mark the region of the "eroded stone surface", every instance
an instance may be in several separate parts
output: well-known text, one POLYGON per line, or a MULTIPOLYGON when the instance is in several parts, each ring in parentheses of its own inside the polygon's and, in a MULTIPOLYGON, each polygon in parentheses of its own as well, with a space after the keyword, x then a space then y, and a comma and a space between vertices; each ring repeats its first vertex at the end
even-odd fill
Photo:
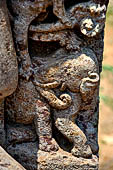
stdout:
POLYGON ((28 142, 24 143, 24 141, 21 145, 21 143, 19 144, 17 143, 16 145, 16 143, 7 147, 7 152, 13 157, 27 169, 30 170, 38 170, 38 161, 37 163, 38 157, 38 143, 36 142, 28 142))
POLYGON ((11 94, 16 89, 17 85, 18 75, 18 71, 16 55, 14 47, 10 25, 8 17, 8 11, 7 9, 5 0, 1 1, 0 2, 0 45, 1 43, 0 48, 0 99, 1 99, 11 94))
POLYGON ((60 149, 60 151, 48 153, 50 152, 37 151, 37 143, 24 143, 22 144, 16 144, 13 146, 9 146, 7 150, 8 150, 8 152, 20 162, 26 169, 34 170, 58 170, 62 169, 65 170, 77 170, 75 169, 84 170, 98 170, 98 158, 94 155, 90 158, 89 159, 79 158, 72 156, 72 154, 64 151, 60 149), (32 148, 32 153, 31 151, 32 148))
POLYGON ((98 109, 99 97, 98 97, 100 73, 101 69, 103 53, 103 31, 105 23, 105 18, 107 1, 103 2, 94 0, 85 1, 61 0, 62 1, 54 0, 43 1, 9 0, 7 3, 9 9, 14 41, 18 58, 19 70, 19 79, 18 86, 15 92, 5 100, 6 139, 5 144, 6 150, 27 169, 53 170, 56 169, 98 169, 98 109))
POLYGON ((43 151, 39 151, 38 162, 38 170, 55 170, 53 169, 58 170, 98 170, 98 158, 95 156, 91 157, 93 158, 88 159, 78 158, 73 156, 69 153, 63 152, 65 151, 60 150, 59 152, 55 153, 50 153, 50 154, 42 152, 43 151))
POLYGON ((14 47, 13 39, 12 36, 11 29, 8 16, 8 10, 6 5, 6 1, 4 0, 2 1, 0 1, 0 137, 0 144, 3 145, 5 141, 4 121, 4 99, 7 95, 8 96, 14 92, 17 86, 18 80, 18 66, 17 62, 16 53, 14 47))

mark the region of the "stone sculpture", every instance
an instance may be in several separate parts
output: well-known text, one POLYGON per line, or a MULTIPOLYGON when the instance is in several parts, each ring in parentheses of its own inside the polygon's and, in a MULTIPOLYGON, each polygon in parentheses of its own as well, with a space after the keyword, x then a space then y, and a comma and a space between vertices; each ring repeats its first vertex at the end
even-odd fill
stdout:
POLYGON ((22 67, 24 71, 23 70, 22 75, 28 79, 31 74, 31 70, 30 67, 31 63, 30 61, 30 57, 28 53, 28 29, 31 22, 42 13, 44 13, 43 17, 41 17, 41 21, 42 20, 47 16, 47 12, 46 11, 47 7, 53 4, 53 11, 58 18, 62 21, 62 23, 67 25, 69 24, 69 20, 66 16, 66 12, 65 12, 63 0, 60 1, 56 0, 46 0, 48 1, 42 0, 43 1, 35 0, 28 0, 30 1, 24 0, 20 1, 22 0, 14 1, 16 0, 10 0, 12 1, 8 1, 8 2, 11 7, 12 11, 15 15, 14 20, 14 35, 16 43, 18 55, 20 56, 18 60, 22 60, 21 63, 23 67, 22 67))
POLYGON ((4 1, 0 1, 0 45, 1 43, 0 48, 0 136, 1 134, 2 138, 0 138, 0 144, 2 145, 5 141, 4 121, 4 99, 7 95, 8 96, 14 92, 17 86, 18 78, 18 71, 17 60, 15 51, 13 43, 11 30, 8 15, 8 11, 6 6, 6 2, 4 1))
MULTIPOLYGON (((93 0, 76 1, 72 0, 46 0, 48 1, 40 0, 16 0, 8 0, 7 4, 15 46, 17 54, 18 66, 13 64, 12 67, 15 66, 16 83, 13 82, 13 90, 2 97, 2 99, 6 97, 4 106, 5 110, 5 131, 6 135, 4 139, 5 141, 3 145, 9 153, 27 169, 49 170, 58 169, 98 169, 98 140, 97 136, 98 120, 98 97, 99 85, 103 47, 103 31, 105 24, 105 18, 107 6, 107 1, 104 2, 93 0), (17 79, 17 69, 19 79, 17 88, 16 89, 17 79), (10 95, 13 91, 14 93, 10 95)), ((14 53, 15 61, 16 63, 16 55, 14 53)), ((7 61, 12 61, 7 57, 7 61)))

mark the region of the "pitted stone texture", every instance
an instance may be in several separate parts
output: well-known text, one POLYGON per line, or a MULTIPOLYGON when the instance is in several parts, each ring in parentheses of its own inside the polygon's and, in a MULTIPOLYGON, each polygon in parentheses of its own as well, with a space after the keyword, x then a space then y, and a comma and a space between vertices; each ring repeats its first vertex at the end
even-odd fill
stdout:
POLYGON ((38 160, 39 164, 38 165, 38 170, 98 170, 98 158, 96 156, 92 156, 92 158, 91 159, 87 159, 79 158, 73 156, 69 153, 65 152, 61 150, 56 153, 48 153, 40 151, 39 150, 38 160))
POLYGON ((12 156, 16 158, 16 160, 20 162, 26 169, 33 170, 98 170, 98 159, 97 157, 93 155, 91 158, 87 159, 82 158, 78 158, 74 156, 71 155, 73 154, 64 151, 60 149, 59 151, 55 152, 50 152, 52 153, 40 151, 37 150, 38 144, 36 143, 31 142, 31 143, 16 144, 15 146, 12 145, 7 148, 7 150, 12 156))
POLYGON ((21 125, 23 126, 21 126, 18 124, 14 125, 11 125, 13 126, 9 125, 7 127, 7 144, 13 143, 12 144, 24 142, 33 142, 37 140, 36 134, 34 129, 30 126, 21 125))
POLYGON ((0 147, 0 170, 25 170, 25 168, 17 162, 9 155, 8 155, 7 151, 6 153, 2 147, 0 147))
POLYGON ((9 23, 7 11, 6 4, 5 0, 1 0, 3 1, 0 1, 0 99, 5 97, 11 94, 16 89, 18 77, 18 69, 17 64, 16 55, 13 44, 12 36, 10 28, 10 24, 9 23))
MULTIPOLYGON (((58 129, 69 141, 73 143, 73 147, 72 151, 73 155, 78 156, 85 157, 90 157, 92 153, 91 150, 87 144, 87 140, 84 134, 80 129, 73 121, 76 120, 76 117, 80 112, 82 104, 81 102, 82 100, 87 103, 90 99, 91 100, 96 88, 97 88, 99 79, 98 72, 98 63, 95 54, 89 49, 82 49, 81 47, 81 52, 77 53, 67 53, 63 50, 59 50, 57 51, 49 57, 49 55, 47 59, 45 57, 44 64, 42 58, 35 58, 35 62, 33 61, 34 64, 39 62, 43 63, 43 66, 36 66, 35 70, 34 77, 37 81, 36 85, 40 87, 35 88, 34 84, 25 80, 20 80, 19 84, 17 89, 13 95, 7 98, 6 103, 7 113, 7 117, 11 121, 18 123, 31 124, 35 121, 35 127, 37 134, 39 138, 39 148, 44 151, 49 151, 58 148, 52 138, 52 131, 50 119, 50 110, 47 106, 46 101, 39 102, 39 99, 41 100, 41 97, 38 98, 38 94, 41 94, 49 103, 51 107, 58 110, 52 112, 53 117, 55 122, 55 125, 58 129), (69 106, 67 105, 66 98, 68 95, 72 101, 69 106), (56 89, 59 85, 62 88, 56 89), (59 94, 53 90, 53 89, 57 90, 59 94), (69 107, 70 105, 70 109, 64 110, 69 107), (77 106, 74 104, 76 100, 77 106), (47 62, 51 60, 51 63, 47 62), (45 83, 49 81, 51 83, 45 83), (56 84, 54 83, 56 80, 56 84)), ((19 138, 23 141, 26 141, 26 137, 24 134, 25 139, 19 138)), ((13 136, 9 133, 9 140, 13 136)), ((90 112, 90 106, 86 109, 90 112)), ((18 136, 21 136, 18 130, 18 136)), ((29 137, 27 140, 32 141, 29 137)), ((21 141, 17 138, 18 142, 21 141)), ((15 137, 15 141, 17 137, 15 137)))
POLYGON ((19 65, 19 80, 18 87, 14 94, 7 98, 6 102, 7 124, 12 126, 10 130, 6 125, 8 141, 7 151, 27 169, 40 170, 58 170, 62 169, 71 170, 75 169, 84 170, 98 170, 98 158, 93 154, 98 155, 98 144, 97 139, 98 129, 98 94, 99 78, 100 74, 103 48, 103 31, 105 24, 106 7, 103 3, 99 4, 97 0, 69 1, 48 0, 45 5, 45 0, 28 1, 26 0, 8 0, 8 7, 12 15, 14 23, 12 28, 15 42, 17 46, 17 50, 19 65), (34 123, 36 132, 33 136, 29 136, 22 128, 24 126, 32 126, 34 123), (53 10, 55 9, 50 2, 61 2, 65 2, 65 6, 59 6, 56 12, 53 10), (71 21, 71 24, 64 24, 60 9, 63 9, 64 16, 71 21), (49 148, 53 148, 53 139, 59 146, 58 151, 49 148), (17 129, 13 128, 13 123, 17 124, 20 123, 21 128, 17 129), (66 99, 70 96, 72 98, 67 106, 66 99), (60 17, 56 14, 59 10, 60 17), (61 107, 65 104, 66 102, 66 107, 61 107), (84 48, 87 53, 82 50, 84 48), (62 52, 64 49, 64 56, 62 52), (68 147, 71 146, 72 144, 74 147, 68 147))
POLYGON ((14 158, 23 166, 28 170, 39 170, 38 167, 37 158, 38 160, 38 143, 36 142, 25 142, 27 143, 23 143, 12 145, 11 144, 8 148, 7 146, 7 152, 14 158))
POLYGON ((6 0, 2 0, 1 2, 0 0, 0 145, 3 145, 5 141, 4 121, 4 98, 12 93, 13 93, 17 86, 18 78, 18 69, 16 55, 14 48, 13 43, 12 35, 8 18, 8 11, 6 5, 6 0))
POLYGON ((7 1, 9 8, 11 8, 10 13, 15 17, 13 18, 14 24, 13 31, 16 45, 18 54, 18 60, 20 61, 22 68, 21 66, 21 70, 19 70, 20 75, 26 78, 27 79, 29 79, 30 76, 32 71, 31 70, 30 65, 31 67, 30 57, 28 51, 28 29, 31 22, 42 13, 44 13, 44 17, 41 18, 41 21, 45 19, 47 17, 47 13, 46 9, 50 6, 53 5, 53 12, 62 22, 65 25, 66 22, 68 26, 69 20, 65 11, 64 4, 63 0, 57 1, 59 0, 44 0, 38 1, 40 0, 33 1, 23 0, 25 1, 17 0, 18 1, 12 0, 7 1))
MULTIPOLYGON (((30 30, 34 32, 43 33, 43 34, 46 33, 48 34, 49 33, 63 30, 68 29, 77 29, 77 27, 79 27, 82 34, 86 35, 88 37, 93 37, 97 35, 102 32, 103 29, 105 24, 105 20, 106 6, 104 5, 100 6, 100 4, 95 3, 91 1, 87 1, 89 2, 85 2, 78 4, 74 4, 76 5, 71 8, 69 8, 68 13, 69 17, 70 15, 70 19, 71 23, 70 26, 69 26, 62 24, 58 21, 57 23, 53 23, 36 25, 31 25, 30 30)), ((36 39, 40 39, 39 33, 38 35, 39 37, 37 38, 36 38, 33 33, 33 37, 36 39)), ((50 37, 51 33, 49 36, 50 37)))

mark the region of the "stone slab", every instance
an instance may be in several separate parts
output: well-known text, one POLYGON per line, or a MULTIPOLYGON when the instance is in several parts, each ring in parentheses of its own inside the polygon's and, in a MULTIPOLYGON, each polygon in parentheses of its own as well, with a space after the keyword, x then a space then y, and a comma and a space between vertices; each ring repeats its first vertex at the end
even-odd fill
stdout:
POLYGON ((25 168, 12 158, 1 146, 0 148, 0 170, 25 170, 25 168))
POLYGON ((98 170, 98 159, 97 157, 93 155, 92 158, 89 159, 79 158, 72 156, 71 153, 68 153, 62 150, 60 150, 56 153, 50 153, 39 151, 38 158, 38 170, 98 170))
POLYGON ((61 150, 63 149, 60 149, 56 152, 46 152, 38 150, 38 143, 36 142, 28 142, 26 143, 11 145, 7 148, 8 153, 9 153, 28 170, 98 170, 98 160, 97 156, 93 155, 91 158, 87 159, 82 158, 80 157, 78 158, 74 156, 73 157, 71 153, 61 150))

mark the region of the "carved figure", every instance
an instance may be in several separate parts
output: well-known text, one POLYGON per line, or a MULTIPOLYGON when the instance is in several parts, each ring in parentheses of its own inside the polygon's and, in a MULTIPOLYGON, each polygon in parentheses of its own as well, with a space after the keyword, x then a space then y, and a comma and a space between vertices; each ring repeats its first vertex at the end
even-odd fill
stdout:
MULTIPOLYGON (((82 53, 83 52, 82 56, 79 52, 77 57, 74 53, 70 55, 65 53, 63 55, 63 51, 61 50, 60 50, 57 52, 52 56, 51 57, 51 64, 48 59, 49 58, 45 58, 44 64, 46 61, 46 65, 44 66, 43 62, 39 68, 38 67, 37 74, 35 72, 35 76, 40 82, 40 83, 35 80, 34 81, 35 85, 39 87, 39 90, 42 95, 45 96, 44 92, 42 91, 41 93, 41 88, 53 89, 59 87, 60 85, 60 90, 64 92, 67 88, 68 89, 73 92, 79 92, 80 90, 80 86, 82 89, 82 85, 81 87, 80 84, 84 84, 91 81, 93 87, 93 82, 95 87, 95 83, 98 82, 98 73, 97 75, 98 70, 96 66, 95 61, 97 64, 97 61, 95 55, 89 50, 86 55, 86 53, 83 49, 82 53), (85 65, 84 63, 87 63, 87 59, 90 63, 91 62, 90 66, 85 65), (85 79, 83 78, 88 77, 90 78, 85 79)), ((42 59, 36 59, 40 61, 42 59)))
MULTIPOLYGON (((68 12, 68 16, 70 16, 70 19, 68 18, 64 8, 64 2, 63 0, 57 1, 59 0, 48 0, 46 3, 44 0, 40 1, 38 0, 32 1, 21 0, 23 1, 17 0, 19 1, 10 0, 8 3, 14 15, 14 30, 13 28, 14 36, 16 41, 15 42, 17 47, 18 57, 19 55, 18 60, 22 62, 20 62, 22 66, 20 70, 20 74, 29 79, 29 77, 32 73, 32 69, 30 68, 31 64, 31 63, 28 51, 28 29, 31 22, 42 13, 45 13, 41 19, 42 20, 47 17, 47 13, 46 10, 48 6, 53 4, 53 11, 55 15, 59 18, 61 22, 59 22, 53 25, 54 24, 49 24, 48 27, 43 24, 42 28, 38 26, 38 31, 45 32, 51 32, 60 30, 68 28, 71 29, 78 25, 80 25, 81 32, 89 37, 95 36, 98 33, 103 29, 104 25, 105 16, 106 8, 104 4, 101 8, 100 5, 91 2, 83 3, 76 5, 69 11, 68 12), (95 17, 94 13, 98 16, 93 18, 95 19, 93 21, 92 18, 94 15, 95 17), (81 17, 77 17, 80 16, 77 14, 81 11, 81 17), (92 15, 90 19, 88 15, 92 15), (47 28, 46 30, 44 29, 47 28), (23 69, 24 71, 21 70, 23 69)), ((36 32, 37 28, 32 27, 29 29, 33 31, 35 30, 36 32)))
POLYGON ((19 55, 18 60, 22 62, 21 63, 22 66, 19 73, 28 79, 31 74, 32 70, 30 68, 31 64, 30 57, 28 51, 28 30, 29 26, 33 20, 41 14, 45 14, 42 18, 41 20, 44 20, 45 17, 47 17, 47 10, 46 12, 47 7, 53 4, 53 11, 55 15, 59 18, 64 25, 70 25, 70 22, 66 15, 66 13, 64 7, 64 0, 42 0, 12 0, 8 1, 9 6, 11 9, 12 14, 13 12, 14 18, 14 26, 13 30, 15 41, 17 47, 18 57, 19 55), (24 71, 21 70, 23 69, 24 71))
POLYGON ((88 37, 93 37, 100 33, 103 29, 105 24, 105 19, 106 7, 105 5, 101 6, 99 5, 101 4, 97 4, 91 1, 88 2, 80 3, 74 6, 67 11, 68 15, 69 17, 70 15, 70 19, 71 23, 70 26, 67 26, 58 21, 59 22, 48 24, 32 25, 30 27, 30 31, 35 32, 37 32, 39 36, 39 33, 51 33, 58 31, 64 30, 67 29, 75 29, 79 27, 82 34, 86 35, 88 37))
POLYGON ((88 2, 80 3, 70 8, 69 9, 67 12, 68 15, 71 23, 70 26, 65 25, 58 21, 55 23, 41 24, 33 25, 32 23, 29 29, 30 34, 30 38, 37 42, 39 41, 48 42, 55 41, 59 41, 60 45, 68 50, 78 51, 79 50, 83 40, 78 38, 73 30, 80 29, 81 33, 82 34, 90 38, 97 36, 103 29, 105 24, 105 19, 106 7, 105 5, 101 6, 91 1, 88 2))
POLYGON ((58 169, 98 169, 98 109, 99 99, 98 95, 99 89, 99 77, 102 64, 103 40, 103 32, 105 24, 105 17, 108 0, 26 0, 2 0, 0 3, 0 143, 7 151, 10 154, 27 169, 47 169, 51 170, 58 169), (7 12, 8 7, 13 39, 11 33, 7 12), (13 40, 16 48, 16 54, 13 45, 13 40))
MULTIPOLYGON (((95 55, 92 51, 87 49, 87 53, 84 48, 80 53, 75 54, 67 54, 61 50, 57 51, 52 57, 51 55, 51 63, 49 62, 48 64, 48 56, 44 61, 44 65, 42 61, 41 66, 37 68, 37 73, 34 74, 35 79, 33 82, 36 86, 36 88, 41 95, 48 101, 49 105, 53 107, 54 109, 53 115, 55 122, 56 127, 57 127, 64 136, 68 138, 69 141, 73 142, 73 147, 72 151, 71 151, 73 155, 78 156, 87 157, 91 156, 91 152, 90 147, 86 144, 87 140, 84 134, 74 122, 75 119, 80 110, 83 101, 84 102, 88 103, 87 102, 93 99, 92 97, 94 94, 95 90, 98 85, 99 80, 98 71, 98 63, 95 55), (54 89, 58 88, 60 92, 59 93, 57 89, 57 95, 63 94, 60 96, 61 100, 58 99, 55 94, 54 89), (67 94, 64 94, 63 91, 67 92, 67 94), (73 103, 75 102, 76 104, 73 103)), ((44 150, 43 149, 42 138, 45 138, 44 137, 41 132, 42 127, 40 123, 36 126, 40 127, 39 139, 40 145, 40 149, 44 150)), ((40 58, 41 59, 36 59, 38 63, 42 59, 40 58)), ((39 113, 40 111, 40 106, 39 108, 39 113)))
POLYGON ((20 80, 20 83, 15 93, 7 100, 7 104, 8 110, 7 110, 10 120, 15 122, 20 123, 28 124, 34 122, 37 134, 39 137, 39 148, 44 151, 57 150, 58 146, 52 137, 52 133, 50 117, 51 112, 50 111, 50 105, 54 109, 53 113, 56 127, 60 130, 62 134, 66 136, 73 144, 72 154, 76 156, 89 157, 92 153, 90 148, 87 144, 87 140, 83 132, 79 128, 78 126, 73 123, 74 119, 79 112, 81 107, 81 101, 86 101, 91 100, 99 81, 98 70, 98 66, 97 62, 96 57, 92 51, 87 49, 87 51, 83 49, 78 53, 69 54, 62 50, 59 50, 48 58, 48 57, 44 59, 44 64, 43 59, 39 58, 33 59, 31 63, 36 63, 36 61, 42 63, 41 65, 34 68, 34 78, 32 82, 28 82, 20 80), (53 91, 57 88, 57 92, 53 91), (51 58, 51 64, 49 61, 51 58), (13 104, 13 109, 11 108, 13 104), (56 96, 60 96, 59 98, 56 96))

